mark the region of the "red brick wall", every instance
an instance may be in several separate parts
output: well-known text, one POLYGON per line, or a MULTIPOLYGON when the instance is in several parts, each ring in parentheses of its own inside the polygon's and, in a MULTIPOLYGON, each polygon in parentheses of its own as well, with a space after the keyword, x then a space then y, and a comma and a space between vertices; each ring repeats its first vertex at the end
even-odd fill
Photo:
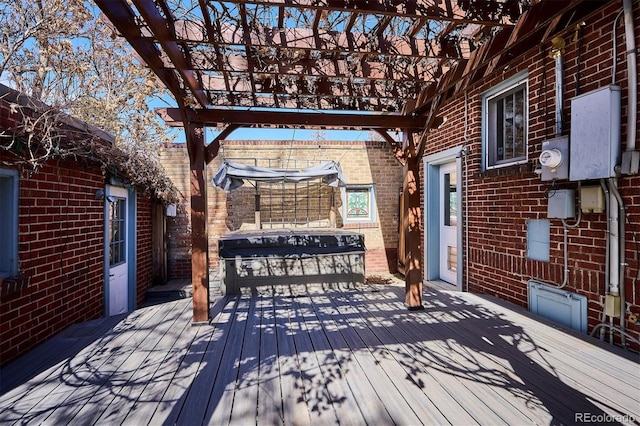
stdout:
MULTIPOLYGON (((542 142, 555 136, 554 59, 549 57, 550 43, 541 43, 498 70, 448 103, 439 114, 448 118, 446 125, 430 134, 425 156, 466 142, 472 150, 468 158, 469 291, 491 294, 523 306, 527 306, 527 282, 531 277, 554 283, 561 283, 563 279, 563 228, 559 220, 551 219, 551 261, 547 263, 526 259, 526 231, 528 219, 543 219, 547 217, 547 200, 544 195, 551 183, 542 181, 533 171, 541 151, 542 142), (485 172, 481 171, 481 94, 524 69, 529 72, 529 103, 528 164, 523 167, 507 168, 485 172)), ((621 6, 618 2, 612 2, 587 20, 579 56, 579 41, 573 39, 574 32, 563 35, 567 44, 564 56, 564 99, 563 110, 565 135, 570 129, 570 99, 578 95, 610 84, 612 68, 612 23, 621 6), (578 73, 581 90, 578 94, 578 73)), ((589 328, 599 323, 605 288, 605 254, 606 214, 583 214, 580 226, 569 231, 569 282, 566 289, 589 297, 589 328)), ((640 314, 640 289, 636 278, 639 273, 637 239, 640 225, 640 176, 620 178, 619 188, 628 211, 626 257, 628 264, 626 282, 627 313, 640 314)), ((619 56, 616 80, 622 87, 622 141, 626 140, 627 81, 623 27, 621 23, 617 40, 619 56)), ((560 181, 560 187, 577 189, 577 182, 560 181)), ((640 19, 636 19, 636 43, 640 45, 640 19)), ((639 326, 626 322, 637 338, 640 331, 639 326)), ((634 3, 634 15, 640 18, 640 4, 634 3)))
POLYGON ((152 212, 153 202, 148 195, 139 193, 137 197, 137 202, 136 255, 137 259, 136 272, 137 295, 136 306, 140 306, 144 301, 146 292, 153 282, 153 253, 152 238, 153 234, 152 225, 152 212))
POLYGON ((163 167, 179 191, 179 202, 177 206, 177 213, 175 217, 167 217, 167 233, 166 237, 167 245, 167 273, 169 279, 191 278, 191 244, 190 221, 190 202, 189 159, 186 144, 166 144, 160 152, 160 157, 163 167))
POLYGON ((104 226, 103 201, 95 199, 95 191, 104 187, 104 179, 100 170, 70 162, 50 162, 35 174, 21 173, 19 180, 20 189, 19 222, 19 265, 24 284, 22 289, 11 293, 5 287, 0 302, 0 359, 3 364, 57 333, 72 323, 101 317, 104 312, 104 248, 104 226))
MULTIPOLYGON (((104 317, 104 200, 96 199, 95 194, 98 189, 104 189, 104 177, 100 169, 70 161, 52 161, 43 166, 37 173, 22 172, 19 177, 19 267, 21 279, 13 284, 3 283, 0 298, 0 364, 5 364, 74 323, 104 317)), ((142 193, 137 199, 137 307, 143 302, 146 290, 152 285, 151 199, 142 193)))
MULTIPOLYGON (((95 198, 96 191, 105 189, 105 177, 101 167, 82 161, 49 160, 35 172, 22 170, 19 174, 18 241, 19 277, 2 280, 0 287, 0 364, 5 364, 74 323, 99 318, 104 315, 104 200, 95 198)), ((145 292, 152 282, 151 199, 143 194, 137 198, 137 306, 144 300, 145 292)), ((18 114, 11 114, 7 102, 0 100, 0 128, 11 128, 20 117, 18 114)), ((0 167, 10 168, 12 158, 4 151, 0 151, 0 167)))
MULTIPOLYGON (((221 153, 207 168, 208 182, 213 178, 223 158, 242 159, 263 159, 334 160, 340 162, 348 184, 373 184, 375 188, 377 215, 375 223, 343 223, 338 212, 338 226, 364 234, 367 250, 365 259, 367 273, 395 272, 397 267, 398 200, 402 179, 402 167, 395 159, 392 151, 384 141, 235 141, 223 141, 221 153)), ((168 218, 168 273, 171 278, 191 277, 190 250, 188 158, 185 144, 167 145, 161 154, 163 166, 182 193, 182 203, 175 218, 168 218)), ((255 222, 254 187, 241 188, 229 194, 210 185, 208 189, 208 210, 209 260, 212 267, 218 267, 218 236, 237 229, 251 229, 255 222)), ((340 191, 336 190, 337 197, 340 198, 340 191)))

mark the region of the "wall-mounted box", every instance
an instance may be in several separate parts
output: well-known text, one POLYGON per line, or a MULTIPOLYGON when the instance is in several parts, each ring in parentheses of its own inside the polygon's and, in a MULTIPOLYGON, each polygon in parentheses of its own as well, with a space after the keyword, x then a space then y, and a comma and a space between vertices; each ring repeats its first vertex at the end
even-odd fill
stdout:
POLYGON ((587 332, 587 322, 588 301, 586 296, 570 292, 563 289, 533 280, 528 281, 528 300, 529 310, 533 313, 570 328, 584 334, 587 332))
POLYGON ((615 176, 615 168, 620 162, 621 94, 620 86, 610 85, 576 97, 571 100, 570 165, 569 179, 575 181, 607 178, 615 176))
POLYGON ((604 212, 605 207, 604 192, 600 186, 582 186, 580 189, 580 205, 582 213, 600 213, 604 212))
POLYGON ((563 179, 568 179, 569 175, 569 140, 568 136, 562 136, 547 140, 542 142, 542 151, 539 160, 542 167, 541 179, 544 181, 563 179))
POLYGON ((571 189, 559 189, 554 191, 549 191, 548 206, 548 218, 565 219, 575 217, 575 191, 571 189))

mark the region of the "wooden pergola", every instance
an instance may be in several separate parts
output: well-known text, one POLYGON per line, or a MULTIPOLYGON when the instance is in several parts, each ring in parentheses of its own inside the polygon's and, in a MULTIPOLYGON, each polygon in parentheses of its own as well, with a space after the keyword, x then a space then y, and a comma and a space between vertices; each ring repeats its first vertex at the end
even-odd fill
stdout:
POLYGON ((560 31, 573 31, 582 18, 601 5, 601 1, 565 0, 250 0, 219 1, 201 0, 94 0, 118 33, 127 39, 145 65, 151 68, 172 94, 179 107, 159 111, 167 124, 184 127, 190 162, 192 245, 193 323, 207 322, 209 313, 205 165, 217 156, 221 140, 240 127, 290 127, 375 130, 383 136, 406 170, 404 214, 407 231, 406 250, 407 260, 405 302, 410 309, 422 307, 421 217, 419 167, 429 129, 442 124, 437 112, 448 99, 530 48, 544 42, 560 31), (214 140, 205 143, 203 127, 214 127, 222 130, 214 140), (401 144, 388 135, 388 131, 401 130, 406 137, 401 144))

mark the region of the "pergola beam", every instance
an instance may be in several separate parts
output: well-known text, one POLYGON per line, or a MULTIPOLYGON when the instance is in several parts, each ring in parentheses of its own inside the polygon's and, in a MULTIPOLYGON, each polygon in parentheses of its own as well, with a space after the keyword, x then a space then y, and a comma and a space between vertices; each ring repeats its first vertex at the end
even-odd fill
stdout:
MULTIPOLYGON (((426 121, 426 117, 395 114, 367 114, 299 112, 295 111, 283 112, 242 110, 214 109, 189 110, 187 117, 190 123, 208 126, 217 126, 223 124, 234 124, 242 126, 273 126, 339 128, 370 129, 387 129, 420 130, 424 128, 426 121)), ((167 125, 175 127, 184 127, 183 119, 178 108, 162 108, 156 110, 167 125)))
MULTIPOLYGON (((491 17, 489 11, 483 16, 468 16, 458 7, 452 7, 452 0, 444 0, 445 6, 439 6, 440 1, 428 6, 423 3, 414 0, 398 2, 376 2, 368 0, 331 0, 321 1, 299 0, 294 1, 288 0, 234 0, 233 3, 260 5, 274 7, 284 6, 304 9, 347 13, 352 14, 364 13, 369 14, 399 16, 404 16, 408 18, 461 23, 470 23, 482 25, 507 27, 513 25, 501 18, 503 13, 496 11, 495 16, 491 17)), ((502 3, 496 2, 499 7, 502 3)))
POLYGON ((158 40, 187 85, 195 98, 203 107, 210 105, 210 101, 202 88, 197 76, 191 65, 187 55, 174 39, 175 37, 175 31, 173 28, 173 22, 169 22, 161 15, 154 2, 149 0, 136 0, 134 2, 137 8, 158 40))

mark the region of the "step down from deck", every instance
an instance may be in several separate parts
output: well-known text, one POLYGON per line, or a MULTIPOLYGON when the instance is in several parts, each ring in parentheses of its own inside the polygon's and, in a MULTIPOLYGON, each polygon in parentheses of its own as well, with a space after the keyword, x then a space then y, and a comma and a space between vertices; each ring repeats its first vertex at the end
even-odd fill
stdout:
POLYGON ((158 285, 149 288, 146 293, 146 299, 165 299, 170 300, 188 298, 192 296, 192 287, 190 279, 174 279, 168 281, 166 284, 158 285))
MULTIPOLYGON (((166 301, 190 298, 192 297, 192 286, 191 279, 186 278, 182 279, 171 279, 165 284, 153 286, 146 291, 146 303, 157 303, 162 301, 166 301)), ((210 270, 210 282, 209 286, 210 292, 210 297, 213 301, 217 297, 221 297, 220 288, 220 276, 217 269, 210 270)))

